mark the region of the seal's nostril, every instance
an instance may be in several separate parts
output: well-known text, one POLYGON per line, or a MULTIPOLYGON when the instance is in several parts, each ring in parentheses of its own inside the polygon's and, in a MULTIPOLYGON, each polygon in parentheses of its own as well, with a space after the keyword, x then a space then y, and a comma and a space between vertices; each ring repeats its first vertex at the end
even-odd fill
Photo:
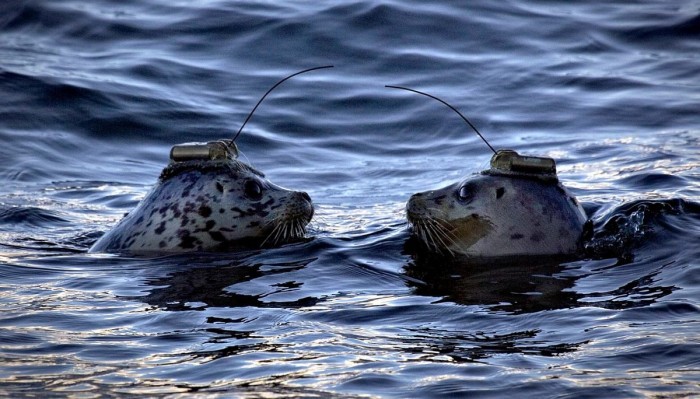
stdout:
POLYGON ((425 200, 423 199, 421 194, 413 194, 409 199, 406 205, 407 209, 414 210, 425 206, 425 200))
POLYGON ((309 195, 305 192, 302 192, 300 193, 303 198, 310 202, 311 202, 311 199, 309 195))

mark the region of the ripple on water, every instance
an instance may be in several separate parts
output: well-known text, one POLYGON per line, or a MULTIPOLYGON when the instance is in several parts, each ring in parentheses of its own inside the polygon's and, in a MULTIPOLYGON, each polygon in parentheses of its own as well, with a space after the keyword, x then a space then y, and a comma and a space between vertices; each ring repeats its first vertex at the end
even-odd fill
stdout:
POLYGON ((692 1, 625 4, 494 2, 404 4, 365 2, 344 3, 126 2, 90 1, 0 3, 0 137, 0 163, 0 332, 0 383, 8 396, 168 396, 193 394, 302 397, 460 397, 589 397, 692 396, 698 388, 697 346, 700 248, 699 174, 697 5, 692 1), (293 78, 268 95, 237 140, 242 156, 277 184, 309 192, 317 209, 309 240, 282 247, 238 253, 173 255, 153 258, 85 254, 90 245, 138 202, 156 180, 174 143, 232 137, 261 95, 279 79, 300 69, 331 63, 335 68, 293 78), (495 147, 556 158, 561 179, 581 200, 596 230, 584 258, 563 263, 517 259, 515 264, 472 267, 413 253, 404 208, 409 195, 460 180, 488 167, 489 151, 456 114, 439 103, 383 87, 387 84, 407 86, 439 96, 463 112, 495 147))

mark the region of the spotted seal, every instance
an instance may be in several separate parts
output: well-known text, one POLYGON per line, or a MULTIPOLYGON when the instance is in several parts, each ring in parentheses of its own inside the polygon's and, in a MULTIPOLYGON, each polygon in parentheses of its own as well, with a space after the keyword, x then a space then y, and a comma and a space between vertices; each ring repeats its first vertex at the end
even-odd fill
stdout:
POLYGON ((304 192, 288 190, 273 184, 265 178, 264 174, 238 159, 238 152, 232 140, 221 140, 204 144, 189 144, 173 147, 170 159, 175 159, 162 172, 156 184, 143 200, 113 228, 105 234, 90 248, 89 252, 124 252, 129 253, 203 251, 224 250, 250 244, 260 245, 275 244, 302 237, 314 213, 312 202, 308 194, 304 192), (205 151, 204 158, 196 152, 205 151))
POLYGON ((253 108, 233 138, 204 143, 187 143, 174 146, 170 154, 171 162, 162 172, 156 184, 143 200, 112 229, 105 234, 90 248, 89 252, 169 252, 225 250, 253 244, 260 246, 280 243, 303 237, 314 212, 310 196, 304 192, 288 190, 273 184, 265 178, 264 174, 238 159, 238 152, 235 141, 260 104, 276 88, 284 82, 298 75, 322 69, 333 68, 333 64, 304 69, 283 78, 266 91, 253 108))
POLYGON ((406 206, 407 218, 413 229, 413 234, 434 251, 478 258, 487 258, 529 255, 570 255, 578 252, 587 219, 584 210, 576 199, 558 180, 554 160, 540 157, 524 157, 511 150, 500 150, 492 157, 491 168, 457 183, 435 190, 418 193, 411 196, 406 206))
POLYGON ((511 150, 496 151, 471 122, 454 106, 434 95, 406 87, 391 85, 385 85, 389 88, 404 90, 431 98, 443 104, 459 115, 466 124, 478 135, 494 154, 491 160, 491 168, 482 172, 478 175, 440 189, 412 195, 406 205, 407 218, 415 236, 434 252, 493 260, 524 255, 569 255, 578 252, 584 233, 592 233, 591 223, 587 221, 584 210, 575 198, 558 180, 555 162, 552 158, 522 156, 511 150))

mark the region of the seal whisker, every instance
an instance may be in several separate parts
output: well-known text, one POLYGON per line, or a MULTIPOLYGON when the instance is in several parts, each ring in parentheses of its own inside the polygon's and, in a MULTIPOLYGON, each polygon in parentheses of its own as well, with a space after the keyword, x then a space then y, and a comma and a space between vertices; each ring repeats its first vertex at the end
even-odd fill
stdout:
POLYGON ((454 228, 451 223, 443 219, 432 217, 427 218, 434 226, 438 230, 453 243, 459 239, 450 230, 454 228))
POLYGON ((421 221, 416 221, 414 224, 414 228, 418 234, 417 234, 422 241, 429 245, 430 241, 427 235, 425 226, 423 222, 421 221))
POLYGON ((424 226, 425 226, 425 230, 427 238, 427 244, 437 249, 439 249, 439 245, 437 245, 437 243, 434 237, 434 233, 431 226, 426 223, 424 226))
POLYGON ((291 223, 292 228, 291 231, 291 237, 296 238, 297 238, 301 237, 298 226, 298 222, 295 218, 291 223))
MULTIPOLYGON (((260 246, 262 247, 273 235, 278 230, 279 226, 279 224, 276 224, 269 234, 267 236, 263 241, 260 246)), ((274 219, 264 225, 268 225, 268 224, 276 221, 278 219, 274 219)))
POLYGON ((286 222, 285 220, 285 225, 283 237, 283 241, 288 241, 291 236, 291 223, 288 219, 286 222))
POLYGON ((283 241, 286 233, 285 232, 287 225, 286 221, 284 221, 279 224, 280 228, 277 233, 275 237, 275 244, 278 244, 282 239, 283 241))
POLYGON ((442 252, 447 252, 451 255, 454 256, 454 255, 448 244, 445 242, 439 233, 437 229, 433 228, 433 241, 435 245, 434 245, 436 249, 442 252))
POLYGON ((451 223, 446 220, 438 218, 431 217, 431 219, 436 225, 442 235, 452 244, 458 247, 460 250, 465 251, 466 249, 461 245, 461 241, 459 237, 453 233, 454 227, 451 223))
POLYGON ((305 236, 306 232, 306 231, 302 222, 300 219, 296 219, 296 223, 298 232, 298 238, 302 238, 305 236))
POLYGON ((436 250, 441 251, 443 247, 449 251, 448 245, 446 245, 445 240, 439 236, 445 232, 439 232, 442 228, 441 226, 437 226, 436 223, 428 218, 420 218, 412 220, 411 224, 414 230, 414 234, 429 248, 433 248, 436 250))
POLYGON ((433 216, 428 216, 427 219, 429 219, 434 222, 440 225, 440 227, 446 230, 452 230, 454 229, 454 225, 446 219, 444 218, 433 216))
POLYGON ((275 245, 277 245, 284 237, 284 230, 286 225, 287 224, 283 221, 278 224, 279 227, 274 237, 273 236, 275 245))
POLYGON ((279 220, 279 218, 274 218, 270 220, 265 222, 262 226, 262 227, 266 227, 270 225, 270 224, 277 223, 279 220))
POLYGON ((465 250, 460 244, 460 238, 452 232, 455 230, 455 226, 452 223, 445 219, 438 217, 429 216, 428 218, 435 227, 441 234, 451 244, 457 246, 461 250, 465 250))
POLYGON ((434 217, 430 217, 430 219, 445 237, 448 238, 451 243, 459 246, 460 239, 452 232, 455 228, 452 223, 446 220, 439 218, 434 217))
POLYGON ((445 234, 444 229, 434 220, 428 218, 425 222, 429 223, 432 229, 436 244, 438 240, 442 247, 446 250, 452 255, 454 256, 454 254, 447 243, 454 244, 454 242, 449 236, 445 234))
POLYGON ((279 243, 279 239, 282 227, 281 223, 276 226, 278 227, 275 231, 274 235, 272 235, 271 240, 271 244, 275 246, 279 243))
POLYGON ((434 223, 434 227, 436 234, 444 244, 446 249, 454 256, 454 254, 450 247, 452 245, 456 246, 459 250, 463 251, 466 249, 459 243, 459 239, 436 220, 431 220, 432 223, 434 223))
POLYGON ((266 222, 264 226, 267 226, 274 223, 275 225, 271 232, 270 232, 261 245, 262 246, 268 241, 275 245, 279 244, 281 242, 287 241, 298 238, 303 238, 306 233, 306 223, 303 218, 297 217, 290 218, 282 216, 266 222))
POLYGON ((420 240, 425 241, 423 235, 421 226, 419 221, 415 221, 409 222, 409 226, 406 227, 412 229, 413 234, 419 238, 420 240))
POLYGON ((437 241, 435 235, 434 227, 427 222, 427 220, 423 220, 423 230, 425 234, 425 241, 429 248, 432 247, 436 249, 436 250, 440 250, 440 246, 437 241))
POLYGON ((286 234, 285 241, 289 241, 291 239, 295 237, 294 234, 294 220, 287 220, 286 223, 287 228, 286 229, 286 234))
POLYGON ((439 246, 435 240, 434 236, 434 232, 432 226, 425 221, 423 221, 424 231, 426 235, 427 239, 427 244, 437 249, 439 246))
POLYGON ((442 247, 443 248, 449 251, 448 247, 440 236, 438 229, 430 220, 426 219, 421 219, 414 222, 414 227, 419 238, 425 243, 428 248, 434 248, 435 250, 442 251, 442 247))
POLYGON ((444 210, 434 207, 427 207, 429 208, 425 208, 430 211, 439 213, 445 216, 445 217, 449 216, 447 212, 444 210))
POLYGON ((304 234, 304 233, 300 227, 300 224, 299 219, 294 219, 293 222, 293 234, 294 238, 302 238, 304 234))

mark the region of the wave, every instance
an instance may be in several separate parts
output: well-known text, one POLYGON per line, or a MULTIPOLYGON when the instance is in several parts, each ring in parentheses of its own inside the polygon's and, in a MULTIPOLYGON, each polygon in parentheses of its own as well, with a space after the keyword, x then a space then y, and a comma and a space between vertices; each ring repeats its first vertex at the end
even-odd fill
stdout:
POLYGON ((55 211, 34 207, 10 207, 8 208, 0 208, 0 226, 9 226, 20 225, 24 227, 52 227, 65 226, 71 222, 55 211))

